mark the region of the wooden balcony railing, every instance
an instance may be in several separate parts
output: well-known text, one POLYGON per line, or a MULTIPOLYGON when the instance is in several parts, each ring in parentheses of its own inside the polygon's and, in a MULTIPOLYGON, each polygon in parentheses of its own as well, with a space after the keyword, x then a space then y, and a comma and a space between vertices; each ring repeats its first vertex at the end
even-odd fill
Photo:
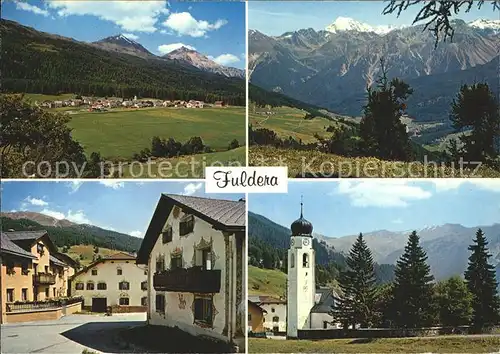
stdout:
POLYGON ((178 268, 157 273, 153 275, 153 286, 155 290, 160 291, 184 292, 195 293, 216 293, 220 291, 221 285, 221 270, 205 270, 200 267, 192 267, 190 268, 178 268))

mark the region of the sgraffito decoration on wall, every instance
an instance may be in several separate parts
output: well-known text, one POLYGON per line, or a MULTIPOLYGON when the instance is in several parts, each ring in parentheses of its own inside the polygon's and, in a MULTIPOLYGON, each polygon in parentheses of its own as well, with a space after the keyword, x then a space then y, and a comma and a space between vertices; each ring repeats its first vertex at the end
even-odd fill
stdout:
POLYGON ((181 210, 178 206, 174 206, 172 213, 173 216, 176 220, 179 217, 181 210))
POLYGON ((179 301, 179 307, 178 305, 179 309, 180 309, 184 310, 186 307, 186 299, 184 298, 184 294, 179 293, 178 295, 179 301))

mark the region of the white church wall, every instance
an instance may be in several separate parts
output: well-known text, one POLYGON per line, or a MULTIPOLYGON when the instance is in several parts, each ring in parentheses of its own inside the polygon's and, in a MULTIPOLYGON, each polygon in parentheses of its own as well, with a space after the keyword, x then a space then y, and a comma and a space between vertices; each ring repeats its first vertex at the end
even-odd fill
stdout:
POLYGON ((327 313, 311 313, 311 329, 334 329, 341 328, 340 324, 332 324, 333 319, 331 315, 327 313))

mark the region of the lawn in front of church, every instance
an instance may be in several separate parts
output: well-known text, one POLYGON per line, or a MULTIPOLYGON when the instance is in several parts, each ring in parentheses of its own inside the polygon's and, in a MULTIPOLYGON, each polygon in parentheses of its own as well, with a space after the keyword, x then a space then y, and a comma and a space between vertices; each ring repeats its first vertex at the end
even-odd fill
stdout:
POLYGON ((297 340, 283 340, 252 338, 248 338, 248 352, 251 353, 404 353, 487 353, 498 352, 500 345, 500 336, 496 335, 471 335, 469 336, 445 336, 433 337, 399 338, 355 339, 297 340))

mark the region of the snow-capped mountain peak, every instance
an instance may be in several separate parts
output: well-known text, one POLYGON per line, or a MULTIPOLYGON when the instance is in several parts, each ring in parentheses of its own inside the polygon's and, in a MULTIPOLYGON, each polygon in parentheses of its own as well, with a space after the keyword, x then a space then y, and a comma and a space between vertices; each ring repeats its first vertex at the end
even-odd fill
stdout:
POLYGON ((391 31, 402 27, 398 27, 389 25, 384 25, 372 26, 368 24, 357 21, 351 18, 345 17, 338 17, 333 23, 326 27, 326 31, 333 33, 337 33, 346 31, 369 32, 373 32, 382 35, 386 34, 391 31))
POLYGON ((499 31, 500 29, 500 20, 499 20, 478 19, 467 24, 469 25, 469 26, 481 29, 489 29, 499 31))

